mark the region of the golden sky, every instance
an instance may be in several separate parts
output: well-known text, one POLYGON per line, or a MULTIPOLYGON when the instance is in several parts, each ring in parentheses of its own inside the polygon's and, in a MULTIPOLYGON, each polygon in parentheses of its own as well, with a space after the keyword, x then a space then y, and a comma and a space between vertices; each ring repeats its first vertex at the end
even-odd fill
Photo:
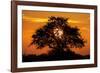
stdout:
POLYGON ((85 55, 89 55, 90 53, 90 14, 86 13, 82 13, 68 12, 55 12, 39 11, 23 10, 22 13, 22 26, 23 24, 22 32, 23 30, 22 38, 23 38, 22 42, 23 46, 22 44, 23 50, 23 54, 27 55, 32 54, 40 55, 43 54, 48 54, 48 53, 51 49, 47 46, 42 49, 36 49, 36 47, 37 46, 33 45, 29 47, 29 43, 30 44, 32 40, 32 36, 35 32, 35 31, 45 25, 46 25, 47 20, 48 22, 48 17, 53 16, 59 16, 69 18, 69 20, 68 21, 70 26, 74 27, 78 26, 77 27, 81 30, 79 31, 86 42, 85 46, 82 48, 71 48, 71 50, 78 54, 85 55))

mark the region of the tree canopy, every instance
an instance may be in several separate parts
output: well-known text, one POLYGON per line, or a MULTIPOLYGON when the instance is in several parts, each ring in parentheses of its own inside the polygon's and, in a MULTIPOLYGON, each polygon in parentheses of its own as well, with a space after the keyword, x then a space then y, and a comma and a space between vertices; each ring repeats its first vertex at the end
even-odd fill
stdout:
POLYGON ((48 18, 48 22, 46 23, 47 24, 37 30, 36 29, 36 33, 32 35, 32 39, 33 39, 31 43, 32 46, 34 44, 38 46, 37 49, 41 49, 46 46, 48 46, 53 49, 56 50, 60 50, 60 51, 62 50, 76 47, 77 48, 79 47, 80 48, 84 46, 85 44, 85 42, 80 33, 78 28, 76 27, 71 27, 69 23, 68 22, 68 18, 60 17, 58 17, 52 16, 48 18))

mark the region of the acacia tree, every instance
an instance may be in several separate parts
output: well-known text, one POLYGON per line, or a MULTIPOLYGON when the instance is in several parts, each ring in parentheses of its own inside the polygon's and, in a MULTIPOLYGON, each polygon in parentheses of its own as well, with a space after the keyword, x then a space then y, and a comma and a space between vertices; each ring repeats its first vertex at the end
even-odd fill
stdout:
POLYGON ((37 49, 41 49, 46 46, 48 46, 59 53, 61 53, 65 50, 63 49, 67 49, 75 47, 77 48, 78 47, 80 48, 84 46, 84 42, 85 43, 83 38, 81 36, 79 32, 79 29, 76 27, 71 27, 68 22, 68 18, 61 17, 57 17, 51 16, 50 18, 49 16, 48 22, 43 27, 38 29, 35 34, 32 35, 33 41, 32 39, 31 45, 34 44, 38 46, 37 49))

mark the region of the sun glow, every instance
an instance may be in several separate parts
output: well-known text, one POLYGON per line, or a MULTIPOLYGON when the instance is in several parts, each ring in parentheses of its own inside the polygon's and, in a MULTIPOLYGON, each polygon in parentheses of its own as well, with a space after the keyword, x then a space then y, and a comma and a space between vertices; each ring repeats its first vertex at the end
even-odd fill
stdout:
POLYGON ((74 20, 68 20, 68 23, 82 23, 80 21, 74 20))
POLYGON ((39 23, 43 22, 43 23, 48 21, 48 19, 46 18, 36 18, 25 16, 23 16, 23 20, 24 19, 28 21, 39 23))

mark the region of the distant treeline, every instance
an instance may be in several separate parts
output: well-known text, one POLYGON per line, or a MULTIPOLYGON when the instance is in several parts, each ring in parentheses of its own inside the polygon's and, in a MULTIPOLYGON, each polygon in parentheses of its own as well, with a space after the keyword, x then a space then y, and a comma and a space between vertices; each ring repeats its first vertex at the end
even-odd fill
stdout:
POLYGON ((77 54, 69 50, 66 52, 64 50, 64 52, 60 54, 60 53, 49 54, 47 55, 43 54, 38 56, 36 55, 29 55, 25 56, 27 55, 23 55, 22 61, 25 62, 31 62, 44 61, 51 61, 64 60, 75 60, 86 59, 90 59, 90 56, 89 55, 83 56, 79 54, 77 54))

